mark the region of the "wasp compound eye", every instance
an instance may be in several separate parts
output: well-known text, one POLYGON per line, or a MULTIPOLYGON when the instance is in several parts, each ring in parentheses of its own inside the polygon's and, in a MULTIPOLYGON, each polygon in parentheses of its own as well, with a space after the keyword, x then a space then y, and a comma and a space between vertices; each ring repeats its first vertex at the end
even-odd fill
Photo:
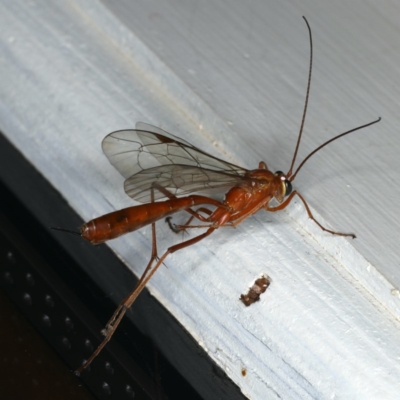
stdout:
POLYGON ((287 179, 285 181, 286 190, 285 192, 285 196, 288 196, 292 191, 292 186, 291 182, 287 179))

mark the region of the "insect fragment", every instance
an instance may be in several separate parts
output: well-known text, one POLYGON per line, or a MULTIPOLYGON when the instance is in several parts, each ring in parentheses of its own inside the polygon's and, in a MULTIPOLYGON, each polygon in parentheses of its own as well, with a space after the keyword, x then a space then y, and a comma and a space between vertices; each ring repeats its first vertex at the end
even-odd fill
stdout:
POLYGON ((250 288, 247 294, 241 294, 240 299, 245 306, 247 307, 260 300, 260 298, 261 294, 265 292, 269 286, 271 282, 270 278, 263 275, 260 279, 259 277, 250 288))

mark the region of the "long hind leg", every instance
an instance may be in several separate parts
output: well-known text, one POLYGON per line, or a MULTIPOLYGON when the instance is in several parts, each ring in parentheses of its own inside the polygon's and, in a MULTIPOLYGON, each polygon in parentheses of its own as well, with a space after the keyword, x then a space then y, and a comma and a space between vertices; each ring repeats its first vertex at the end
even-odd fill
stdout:
POLYGON ((79 375, 82 371, 84 369, 91 364, 91 363, 109 341, 117 328, 126 312, 131 306, 153 275, 164 261, 168 255, 198 242, 212 233, 217 228, 210 227, 206 232, 182 243, 169 247, 165 253, 158 260, 153 269, 151 265, 157 256, 153 254, 149 263, 134 289, 120 304, 102 332, 105 337, 98 347, 89 358, 81 367, 77 369, 76 374, 79 375))
MULTIPOLYGON (((155 223, 151 223, 152 241, 152 246, 150 259, 145 269, 135 287, 131 293, 121 302, 104 328, 101 332, 105 338, 103 341, 93 353, 75 372, 79 376, 82 371, 91 364, 93 360, 101 351, 110 339, 123 315, 126 313, 127 309, 125 306, 131 295, 142 285, 143 281, 147 282, 146 277, 151 269, 153 264, 155 260, 159 259, 157 252, 156 227, 155 223), (121 312, 122 316, 120 318, 121 312)), ((154 203, 154 193, 152 189, 151 194, 151 199, 154 203)))

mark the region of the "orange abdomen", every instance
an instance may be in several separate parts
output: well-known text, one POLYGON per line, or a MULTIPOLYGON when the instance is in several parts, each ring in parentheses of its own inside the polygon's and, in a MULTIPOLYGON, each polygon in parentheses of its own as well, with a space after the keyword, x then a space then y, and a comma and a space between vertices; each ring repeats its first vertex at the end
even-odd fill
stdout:
POLYGON ((110 213, 94 219, 84 224, 81 228, 81 236, 93 244, 98 244, 136 230, 144 226, 155 222, 172 214, 200 204, 211 204, 217 206, 222 205, 218 201, 202 196, 187 196, 189 197, 176 198, 165 201, 146 204, 131 207, 116 211, 110 213))

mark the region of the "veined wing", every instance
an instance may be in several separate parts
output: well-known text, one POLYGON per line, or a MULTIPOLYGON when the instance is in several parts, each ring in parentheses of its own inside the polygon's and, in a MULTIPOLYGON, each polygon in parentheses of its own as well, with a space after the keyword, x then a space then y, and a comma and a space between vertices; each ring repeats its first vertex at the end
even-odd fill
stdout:
POLYGON ((154 201, 166 197, 156 186, 161 186, 169 191, 168 192, 176 196, 185 195, 192 193, 201 192, 208 195, 228 190, 234 185, 247 179, 243 176, 226 173, 189 165, 169 164, 171 165, 164 165, 144 170, 132 176, 125 181, 124 186, 125 192, 132 198, 143 203, 151 201, 151 189, 154 188, 153 195, 154 201))
MULTIPOLYGON (((247 170, 212 156, 193 146, 189 143, 153 126, 142 123, 138 123, 135 130, 122 130, 111 133, 105 137, 102 143, 103 150, 110 162, 126 179, 124 187, 127 194, 134 199, 141 202, 149 202, 151 198, 151 190, 155 184, 163 187, 175 195, 179 195, 197 192, 212 192, 225 190, 246 179, 244 176, 247 170)), ((153 199, 160 199, 166 196, 155 189, 153 199)))

